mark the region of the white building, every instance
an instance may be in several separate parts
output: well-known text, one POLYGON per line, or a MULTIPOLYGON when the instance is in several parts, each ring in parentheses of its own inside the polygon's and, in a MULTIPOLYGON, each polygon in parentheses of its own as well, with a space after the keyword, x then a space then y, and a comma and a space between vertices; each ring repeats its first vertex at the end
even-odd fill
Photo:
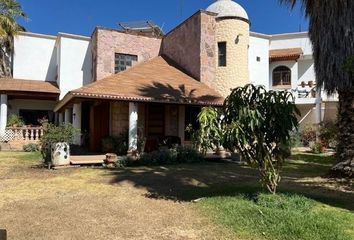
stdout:
MULTIPOLYGON (((205 105, 220 105, 230 88, 250 83, 262 85, 269 89, 293 92, 296 102, 302 113, 301 121, 302 125, 335 119, 337 99, 316 91, 316 80, 311 44, 307 32, 268 35, 249 31, 249 20, 246 11, 238 4, 230 0, 218 0, 205 11, 199 11, 164 36, 157 36, 152 33, 96 28, 91 37, 62 33, 54 36, 32 33, 20 33, 14 39, 13 70, 13 78, 0 80, 1 105, 0 118, 0 135, 6 135, 7 117, 11 114, 20 115, 28 125, 38 125, 37 119, 45 117, 52 122, 70 122, 90 136, 90 148, 95 150, 104 136, 116 134, 129 128, 131 148, 136 148, 134 141, 137 137, 137 126, 144 126, 146 136, 175 135, 186 141, 185 125, 195 117, 195 108, 205 105), (174 83, 177 91, 182 91, 180 85, 196 93, 187 101, 185 95, 169 89, 174 83), (153 127, 153 116, 162 120, 153 127), (206 100, 205 95, 214 96, 213 100, 206 100), (142 90, 142 83, 151 88, 142 90), (201 38, 195 38, 197 33, 201 38)), ((82 144, 83 140, 78 139, 76 144, 82 144)))

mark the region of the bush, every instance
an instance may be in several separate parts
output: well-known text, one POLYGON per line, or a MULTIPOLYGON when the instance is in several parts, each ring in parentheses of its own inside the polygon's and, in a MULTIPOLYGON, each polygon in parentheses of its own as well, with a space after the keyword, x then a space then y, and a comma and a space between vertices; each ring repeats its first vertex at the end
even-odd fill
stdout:
POLYGON ((316 130, 314 126, 312 125, 308 125, 301 131, 300 135, 301 137, 301 141, 304 146, 307 147, 310 145, 310 142, 315 142, 316 140, 316 130))
POLYGON ((15 114, 11 114, 8 118, 7 123, 7 127, 20 127, 24 126, 24 123, 25 125, 23 118, 15 114))
POLYGON ((334 122, 324 122, 326 123, 322 123, 320 127, 320 138, 322 143, 326 148, 331 147, 335 147, 336 145, 338 129, 336 123, 334 122))
POLYGON ((40 146, 37 144, 36 144, 30 143, 32 144, 28 144, 23 146, 23 150, 26 152, 39 152, 40 150, 40 146))
POLYGON ((51 160, 51 148, 52 144, 61 142, 65 142, 69 144, 72 144, 75 137, 79 134, 79 130, 75 128, 70 124, 63 124, 59 126, 56 126, 52 124, 48 124, 44 129, 44 133, 41 139, 40 146, 41 144, 41 151, 43 158, 46 162, 50 162, 51 160))
POLYGON ((301 139, 301 135, 299 131, 297 130, 295 130, 291 132, 290 137, 290 145, 292 148, 297 147, 301 147, 303 145, 301 139))
POLYGON ((128 132, 124 132, 117 136, 111 136, 106 138, 102 140, 102 152, 108 152, 115 153, 118 155, 126 155, 128 150, 128 132))
POLYGON ((134 164, 149 166, 154 165, 168 165, 175 164, 190 163, 194 163, 203 161, 203 159, 199 152, 194 149, 190 147, 178 147, 176 148, 163 150, 151 152, 152 153, 145 153, 141 155, 140 159, 134 162, 134 164))
POLYGON ((314 143, 312 147, 311 145, 311 151, 316 154, 319 154, 324 152, 325 148, 326 147, 322 144, 324 143, 319 142, 321 143, 314 143))

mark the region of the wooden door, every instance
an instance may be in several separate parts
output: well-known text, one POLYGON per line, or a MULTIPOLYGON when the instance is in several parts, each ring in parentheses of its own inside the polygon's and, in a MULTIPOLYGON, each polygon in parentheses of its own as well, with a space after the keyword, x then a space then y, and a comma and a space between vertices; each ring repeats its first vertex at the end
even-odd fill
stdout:
POLYGON ((91 107, 90 116, 91 121, 90 122, 90 151, 96 152, 100 152, 101 151, 101 147, 102 139, 103 139, 109 136, 110 107, 109 103, 101 103, 101 104, 94 106, 91 107))
POLYGON ((148 104, 147 124, 147 136, 150 137, 163 137, 165 132, 165 106, 161 104, 150 104, 149 106, 148 104))

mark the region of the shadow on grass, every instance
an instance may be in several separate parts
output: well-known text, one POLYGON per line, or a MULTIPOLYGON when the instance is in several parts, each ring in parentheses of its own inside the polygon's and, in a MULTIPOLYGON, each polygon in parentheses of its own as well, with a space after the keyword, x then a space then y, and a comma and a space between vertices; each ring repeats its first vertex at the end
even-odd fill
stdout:
MULTIPOLYGON (((108 171, 109 175, 113 176, 110 183, 117 184, 124 182, 132 183, 136 188, 142 188, 147 190, 146 197, 156 199, 164 199, 178 201, 190 201, 206 197, 229 196, 243 195, 251 197, 256 195, 262 191, 258 177, 258 171, 249 168, 245 166, 232 163, 221 162, 219 163, 212 163, 170 166, 162 167, 149 167, 129 168, 122 170, 112 170, 108 171)), ((348 192, 337 189, 330 188, 324 184, 300 181, 307 177, 316 177, 320 173, 326 172, 330 168, 320 165, 322 170, 310 170, 319 166, 311 164, 299 165, 290 161, 285 167, 284 178, 279 187, 279 192, 286 194, 299 194, 333 206, 342 208, 354 211, 354 196, 353 192, 348 192)))

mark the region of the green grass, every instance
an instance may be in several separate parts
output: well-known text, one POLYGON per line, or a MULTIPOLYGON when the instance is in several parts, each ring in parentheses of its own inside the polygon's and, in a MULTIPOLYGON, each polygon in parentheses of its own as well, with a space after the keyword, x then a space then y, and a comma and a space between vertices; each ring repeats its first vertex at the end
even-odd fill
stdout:
POLYGON ((205 211, 218 223, 224 225, 234 231, 236 235, 242 239, 254 239, 305 240, 346 240, 354 239, 354 214, 348 211, 331 207, 299 195, 284 195, 286 194, 273 195, 261 193, 256 195, 236 195, 232 197, 213 197, 205 199, 200 203, 205 211))
MULTIPOLYGON (((223 191, 233 192, 233 194, 206 197, 199 203, 206 214, 217 223, 222 225, 233 231, 239 239, 248 239, 311 240, 347 240, 354 239, 354 212, 345 209, 350 209, 349 204, 354 199, 347 199, 339 195, 333 195, 329 196, 317 191, 307 191, 302 188, 289 183, 281 185, 279 194, 273 195, 262 192, 257 186, 251 187, 246 185, 249 183, 240 182, 238 186, 230 186, 230 191, 224 189, 223 191), (344 208, 335 207, 333 206, 339 206, 344 208)), ((296 177, 297 179, 324 176, 333 164, 335 158, 322 155, 302 154, 295 154, 287 162, 284 167, 284 175, 288 177, 296 177)))

